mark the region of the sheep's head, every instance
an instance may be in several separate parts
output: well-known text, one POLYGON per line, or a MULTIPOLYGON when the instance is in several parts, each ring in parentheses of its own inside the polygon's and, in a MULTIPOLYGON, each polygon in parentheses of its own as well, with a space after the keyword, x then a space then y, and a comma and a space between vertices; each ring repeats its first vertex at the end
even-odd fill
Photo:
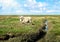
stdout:
POLYGON ((24 17, 22 16, 20 16, 20 21, 23 21, 24 17))

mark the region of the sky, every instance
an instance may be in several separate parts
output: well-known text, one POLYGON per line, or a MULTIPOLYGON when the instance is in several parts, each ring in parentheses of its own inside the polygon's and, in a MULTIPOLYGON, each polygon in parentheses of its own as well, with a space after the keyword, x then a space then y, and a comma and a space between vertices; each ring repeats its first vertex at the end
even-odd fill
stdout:
POLYGON ((60 0, 0 0, 0 15, 60 15, 60 0))

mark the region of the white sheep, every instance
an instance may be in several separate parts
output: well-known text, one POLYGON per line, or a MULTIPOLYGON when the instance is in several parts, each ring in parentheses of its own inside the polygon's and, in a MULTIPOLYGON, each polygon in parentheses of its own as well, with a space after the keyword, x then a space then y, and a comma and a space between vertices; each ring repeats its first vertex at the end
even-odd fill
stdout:
POLYGON ((31 23, 31 17, 27 17, 21 16, 20 18, 20 22, 25 23, 31 23))

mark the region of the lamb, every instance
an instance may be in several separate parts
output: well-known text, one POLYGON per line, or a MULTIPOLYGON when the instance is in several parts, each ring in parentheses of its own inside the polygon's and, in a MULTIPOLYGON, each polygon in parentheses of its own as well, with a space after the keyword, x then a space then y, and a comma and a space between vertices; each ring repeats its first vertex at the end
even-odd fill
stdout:
POLYGON ((31 23, 31 17, 27 17, 21 16, 20 19, 21 22, 24 23, 31 23))

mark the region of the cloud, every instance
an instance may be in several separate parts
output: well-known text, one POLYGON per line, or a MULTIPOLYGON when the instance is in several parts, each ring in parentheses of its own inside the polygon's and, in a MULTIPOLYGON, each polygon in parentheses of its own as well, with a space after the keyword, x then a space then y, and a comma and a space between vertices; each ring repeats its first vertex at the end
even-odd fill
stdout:
POLYGON ((39 2, 36 0, 0 0, 0 13, 16 13, 17 14, 22 13, 20 14, 24 13, 22 14, 28 13, 26 14, 33 13, 37 13, 35 14, 39 13, 43 13, 41 14, 46 13, 59 13, 60 11, 60 4, 59 6, 60 2, 60 1, 54 0, 47 0, 42 2, 42 0, 39 0, 39 2))
POLYGON ((55 12, 55 10, 47 10, 46 12, 48 13, 53 12, 55 12))
POLYGON ((16 10, 16 14, 23 13, 25 11, 21 10, 16 10))
POLYGON ((38 5, 38 7, 43 7, 49 5, 47 3, 43 2, 39 2, 38 5))
POLYGON ((26 0, 26 4, 25 2, 24 7, 29 9, 29 12, 38 13, 42 12, 46 9, 47 8, 45 7, 49 5, 45 2, 38 2, 35 0, 26 0))
POLYGON ((60 4, 59 6, 60 2, 60 1, 55 0, 53 5, 52 3, 50 6, 50 3, 46 10, 46 13, 60 13, 60 4))
POLYGON ((49 5, 45 2, 36 2, 36 0, 26 0, 26 3, 23 5, 31 8, 32 6, 33 8, 33 6, 38 8, 39 7, 43 7, 49 5))
POLYGON ((40 13, 42 11, 36 10, 30 10, 30 12, 31 12, 35 13, 33 12, 38 13, 36 12, 40 13))
POLYGON ((1 12, 4 13, 11 13, 15 12, 15 11, 20 9, 21 5, 22 4, 20 4, 14 0, 0 0, 0 3, 3 11, 1 12))
POLYGON ((17 3, 13 1, 15 0, 0 0, 0 2, 2 5, 3 9, 11 7, 17 6, 17 3), (13 5, 13 3, 14 3, 14 4, 13 5))
POLYGON ((53 10, 46 10, 46 13, 51 14, 57 14, 55 15, 60 14, 60 10, 55 10, 51 9, 53 10))

